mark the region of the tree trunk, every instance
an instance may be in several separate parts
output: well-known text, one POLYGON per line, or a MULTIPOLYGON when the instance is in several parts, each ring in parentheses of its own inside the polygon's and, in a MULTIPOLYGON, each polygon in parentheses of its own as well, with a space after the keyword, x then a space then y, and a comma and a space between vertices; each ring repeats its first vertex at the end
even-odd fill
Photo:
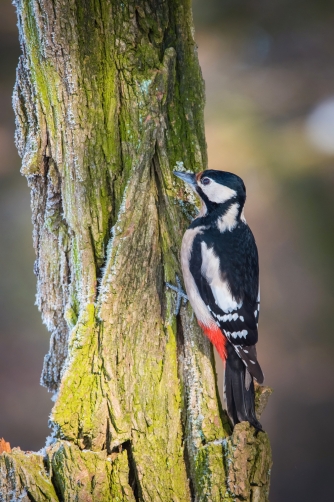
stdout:
POLYGON ((51 335, 50 349, 45 359, 41 383, 54 393, 55 404, 50 418, 54 436, 39 454, 15 450, 0 455, 0 500, 45 501, 236 501, 267 501, 271 456, 267 434, 258 433, 245 421, 234 428, 233 435, 218 397, 212 347, 197 325, 189 305, 182 305, 180 315, 175 315, 176 294, 165 286, 167 281, 174 284, 180 273, 179 252, 182 235, 195 211, 192 196, 172 175, 173 168, 200 171, 207 167, 203 116, 204 90, 194 39, 190 0, 16 0, 22 55, 19 63, 14 98, 17 126, 16 141, 22 160, 22 171, 31 186, 38 306, 51 335))

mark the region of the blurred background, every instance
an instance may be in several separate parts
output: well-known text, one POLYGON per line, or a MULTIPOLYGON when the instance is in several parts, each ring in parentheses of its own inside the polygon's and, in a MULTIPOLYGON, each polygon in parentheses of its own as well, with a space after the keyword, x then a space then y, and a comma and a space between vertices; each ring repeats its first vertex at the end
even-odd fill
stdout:
MULTIPOLYGON (((270 0, 194 0, 194 16, 200 61, 206 85, 207 104, 205 112, 209 167, 232 171, 244 178, 248 193, 246 216, 259 246, 261 274, 261 304, 259 358, 266 375, 266 383, 275 389, 261 421, 271 437, 274 461, 270 502, 308 502, 333 500, 334 436, 332 423, 334 414, 334 338, 333 334, 334 290, 334 3, 326 0, 270 0)), ((34 306, 35 280, 33 273, 34 252, 32 247, 29 194, 25 179, 19 175, 20 162, 13 143, 14 117, 11 106, 11 97, 18 57, 20 53, 14 8, 8 0, 0 0, 0 306, 0 434, 14 446, 36 450, 42 447, 48 434, 47 422, 52 403, 46 390, 38 385, 44 355, 47 351, 49 337, 34 306)))

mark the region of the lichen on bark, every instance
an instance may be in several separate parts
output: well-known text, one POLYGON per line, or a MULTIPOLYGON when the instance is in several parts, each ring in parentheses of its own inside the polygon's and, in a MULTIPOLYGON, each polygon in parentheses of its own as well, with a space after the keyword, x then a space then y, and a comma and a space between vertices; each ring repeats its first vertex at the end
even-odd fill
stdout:
MULTIPOLYGON (((41 455, 18 452, 0 454, 1 484, 7 487, 11 482, 20 496, 40 501, 39 487, 44 486, 45 500, 86 500, 195 501, 268 500, 270 449, 265 433, 259 439, 249 427, 243 443, 237 427, 233 434, 218 397, 212 347, 197 325, 189 305, 182 307, 180 316, 174 316, 175 297, 165 284, 180 276, 179 251, 182 235, 195 211, 192 198, 171 174, 174 168, 200 171, 207 167, 203 114, 204 87, 197 56, 189 1, 118 0, 16 0, 22 54, 18 67, 14 98, 17 128, 16 141, 22 160, 22 171, 31 187, 37 284, 37 305, 51 334, 50 349, 44 361, 42 383, 56 395, 51 417, 54 441, 41 455), (233 467, 242 458, 246 468, 233 467)), ((1 500, 10 500, 8 489, 1 500)))

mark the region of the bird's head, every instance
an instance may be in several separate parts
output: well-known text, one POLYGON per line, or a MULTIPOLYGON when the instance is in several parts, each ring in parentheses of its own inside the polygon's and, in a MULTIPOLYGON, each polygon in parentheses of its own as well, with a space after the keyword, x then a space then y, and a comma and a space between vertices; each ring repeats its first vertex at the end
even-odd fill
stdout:
POLYGON ((244 205, 246 198, 246 189, 242 179, 238 176, 230 172, 214 170, 206 170, 196 174, 174 171, 175 175, 190 185, 195 192, 199 195, 205 205, 207 212, 211 212, 221 205, 225 205, 234 202, 238 202, 241 211, 244 205))

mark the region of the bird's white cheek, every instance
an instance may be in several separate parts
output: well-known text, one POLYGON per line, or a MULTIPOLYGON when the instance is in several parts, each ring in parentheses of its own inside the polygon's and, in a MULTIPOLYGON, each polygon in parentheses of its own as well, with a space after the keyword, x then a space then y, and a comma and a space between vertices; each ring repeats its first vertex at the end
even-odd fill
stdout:
POLYGON ((223 203, 237 195, 236 191, 230 188, 215 182, 212 179, 209 185, 205 185, 199 184, 200 187, 205 194, 211 202, 219 203, 223 203))

